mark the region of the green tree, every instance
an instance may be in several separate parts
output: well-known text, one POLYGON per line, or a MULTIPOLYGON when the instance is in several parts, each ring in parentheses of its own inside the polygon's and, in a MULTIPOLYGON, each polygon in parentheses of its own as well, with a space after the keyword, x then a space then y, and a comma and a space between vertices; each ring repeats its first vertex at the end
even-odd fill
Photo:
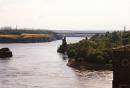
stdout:
POLYGON ((63 53, 65 54, 67 51, 67 45, 66 38, 65 36, 62 40, 62 46, 61 44, 58 50, 58 52, 63 53))

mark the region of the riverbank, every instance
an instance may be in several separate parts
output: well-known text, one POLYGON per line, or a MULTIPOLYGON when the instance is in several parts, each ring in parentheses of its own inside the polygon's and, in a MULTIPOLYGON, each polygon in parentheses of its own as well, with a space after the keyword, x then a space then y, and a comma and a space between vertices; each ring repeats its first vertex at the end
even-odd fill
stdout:
POLYGON ((103 71, 107 70, 111 71, 112 69, 112 65, 102 65, 90 63, 85 62, 80 60, 70 59, 69 58, 67 65, 67 66, 77 69, 81 71, 90 70, 98 70, 96 71, 100 70, 104 70, 103 71))
POLYGON ((25 33, 21 34, 17 35, 19 34, 0 34, 0 43, 31 43, 44 42, 48 42, 58 39, 54 37, 56 36, 54 36, 49 34, 36 34, 25 33))
POLYGON ((80 42, 68 44, 67 43, 66 47, 62 41, 62 45, 59 46, 58 51, 60 53, 66 53, 69 59, 67 66, 73 67, 78 69, 82 69, 99 70, 112 70, 112 59, 118 57, 114 57, 113 49, 116 48, 123 46, 126 46, 130 44, 129 38, 130 36, 130 32, 128 31, 116 31, 111 33, 109 32, 104 33, 106 34, 98 34, 98 33, 90 38, 85 37, 87 38, 84 39, 79 41, 80 42), (72 58, 74 59, 71 59, 72 58))
POLYGON ((48 42, 60 39, 62 39, 62 36, 56 35, 58 34, 52 31, 47 30, 43 30, 37 29, 38 30, 34 29, 17 29, 7 28, 3 28, 5 29, 1 29, 0 32, 0 43, 33 43, 44 42, 48 42))

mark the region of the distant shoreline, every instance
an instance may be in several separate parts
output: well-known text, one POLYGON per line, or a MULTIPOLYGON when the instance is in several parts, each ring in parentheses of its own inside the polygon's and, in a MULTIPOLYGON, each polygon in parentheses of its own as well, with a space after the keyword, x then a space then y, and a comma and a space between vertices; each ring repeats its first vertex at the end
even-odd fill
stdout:
POLYGON ((13 34, 0 34, 0 43, 33 43, 44 42, 48 42, 52 41, 57 40, 55 37, 49 34, 32 34, 24 33, 19 35, 13 34))
POLYGON ((60 39, 62 39, 62 36, 61 35, 57 35, 57 33, 52 31, 46 30, 38 30, 24 29, 16 29, 8 28, 4 28, 0 30, 0 43, 33 43, 44 42, 48 42, 60 39))

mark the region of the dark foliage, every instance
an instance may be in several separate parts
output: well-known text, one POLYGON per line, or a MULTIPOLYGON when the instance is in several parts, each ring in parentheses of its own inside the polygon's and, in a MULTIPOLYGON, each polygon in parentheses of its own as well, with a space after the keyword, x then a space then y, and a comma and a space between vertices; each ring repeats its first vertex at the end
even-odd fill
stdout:
MULTIPOLYGON (((101 64, 107 65, 105 64, 111 64, 112 60, 110 59, 112 59, 111 54, 112 56, 112 48, 114 48, 125 45, 130 44, 130 32, 126 32, 116 31, 117 32, 113 32, 111 33, 107 32, 104 34, 97 34, 92 37, 89 39, 84 39, 82 40, 77 43, 72 44, 68 44, 67 54, 70 59, 72 58, 78 60, 82 60, 90 63, 101 64)), ((60 48, 62 47, 61 45, 60 48)))
POLYGON ((62 46, 61 44, 58 50, 58 52, 63 53, 65 54, 67 51, 67 45, 66 38, 65 36, 62 40, 62 46))

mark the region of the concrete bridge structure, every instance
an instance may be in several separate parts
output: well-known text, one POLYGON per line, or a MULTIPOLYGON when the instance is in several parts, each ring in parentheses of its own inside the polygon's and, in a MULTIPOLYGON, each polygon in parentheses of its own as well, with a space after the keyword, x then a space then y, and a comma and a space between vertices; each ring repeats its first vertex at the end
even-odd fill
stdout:
POLYGON ((114 49, 113 50, 113 54, 114 52, 113 57, 113 88, 130 88, 130 45, 126 45, 128 46, 124 46, 114 49))

